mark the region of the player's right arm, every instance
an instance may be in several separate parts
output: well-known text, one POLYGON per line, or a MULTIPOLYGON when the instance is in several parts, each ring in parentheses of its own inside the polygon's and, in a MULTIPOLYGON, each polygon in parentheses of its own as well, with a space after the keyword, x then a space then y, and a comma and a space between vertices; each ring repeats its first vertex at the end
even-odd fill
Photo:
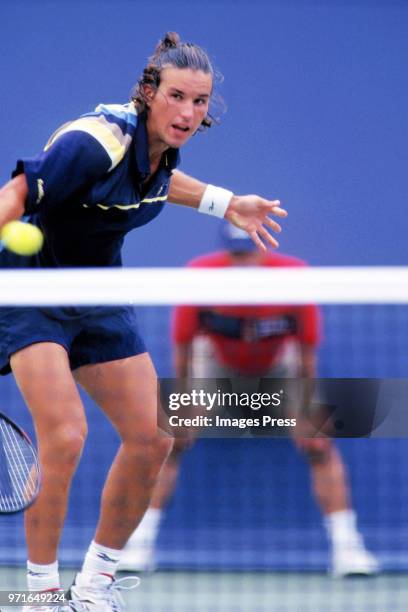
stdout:
POLYGON ((10 221, 18 219, 24 214, 24 206, 28 191, 28 185, 24 174, 21 174, 7 182, 0 190, 0 228, 10 221))
MULTIPOLYGON (((224 216, 227 221, 247 232, 250 237, 261 251, 266 251, 266 243, 274 248, 278 247, 278 241, 267 231, 281 232, 281 226, 269 216, 273 215, 282 218, 287 217, 287 212, 281 208, 278 200, 267 200, 257 195, 238 196, 229 192, 229 203, 225 211, 225 215, 218 215, 210 210, 214 211, 214 205, 217 209, 217 191, 226 191, 212 185, 214 195, 208 198, 212 206, 201 208, 203 196, 209 186, 202 182, 175 169, 172 174, 168 197, 168 201, 197 209, 218 216, 224 216)), ((225 204, 224 198, 228 195, 220 198, 223 202, 222 209, 225 204)))

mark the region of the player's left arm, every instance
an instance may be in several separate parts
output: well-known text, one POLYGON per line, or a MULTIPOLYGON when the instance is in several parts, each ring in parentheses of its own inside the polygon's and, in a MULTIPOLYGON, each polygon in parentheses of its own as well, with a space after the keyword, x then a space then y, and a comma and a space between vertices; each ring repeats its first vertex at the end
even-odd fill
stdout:
POLYGON ((22 174, 8 181, 0 190, 0 230, 7 222, 18 219, 24 214, 24 203, 28 193, 28 186, 24 174, 22 174))
POLYGON ((173 351, 173 362, 175 374, 176 378, 182 379, 187 378, 189 373, 192 355, 192 342, 186 343, 175 343, 173 351))
POLYGON ((223 217, 236 226, 246 231, 257 246, 262 250, 267 250, 263 240, 271 246, 276 248, 278 244, 277 240, 269 233, 268 229, 277 233, 281 231, 281 226, 268 215, 272 215, 282 218, 287 217, 287 212, 281 208, 279 200, 268 200, 257 195, 249 195, 239 196, 217 187, 210 186, 175 169, 172 175, 169 190, 168 201, 197 209, 203 212, 223 217))
POLYGON ((312 345, 306 344, 301 344, 300 351, 301 349, 301 369, 300 376, 303 378, 308 378, 312 379, 316 378, 317 368, 317 364, 316 347, 312 345))

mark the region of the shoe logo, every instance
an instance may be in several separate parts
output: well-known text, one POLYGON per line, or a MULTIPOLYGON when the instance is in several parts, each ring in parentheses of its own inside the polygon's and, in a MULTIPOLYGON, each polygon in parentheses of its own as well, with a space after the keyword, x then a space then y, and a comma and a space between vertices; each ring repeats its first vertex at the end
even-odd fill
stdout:
POLYGON ((45 572, 35 572, 31 570, 28 570, 28 575, 32 576, 39 577, 47 576, 48 574, 45 572))
POLYGON ((118 562, 118 558, 115 558, 109 557, 106 553, 100 552, 97 553, 98 558, 102 559, 102 560, 114 563, 116 563, 118 562))

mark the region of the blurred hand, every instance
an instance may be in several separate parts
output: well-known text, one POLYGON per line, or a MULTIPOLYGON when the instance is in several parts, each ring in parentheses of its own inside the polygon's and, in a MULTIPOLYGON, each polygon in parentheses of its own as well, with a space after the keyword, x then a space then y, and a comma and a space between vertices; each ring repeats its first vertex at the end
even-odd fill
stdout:
POLYGON ((243 230, 245 230, 256 245, 262 252, 267 250, 266 244, 276 249, 279 245, 278 241, 269 233, 268 229, 278 233, 281 231, 281 226, 268 215, 273 215, 284 219, 287 215, 287 211, 280 207, 280 200, 271 201, 256 195, 250 195, 240 196, 234 195, 231 200, 226 212, 225 217, 229 222, 243 230))

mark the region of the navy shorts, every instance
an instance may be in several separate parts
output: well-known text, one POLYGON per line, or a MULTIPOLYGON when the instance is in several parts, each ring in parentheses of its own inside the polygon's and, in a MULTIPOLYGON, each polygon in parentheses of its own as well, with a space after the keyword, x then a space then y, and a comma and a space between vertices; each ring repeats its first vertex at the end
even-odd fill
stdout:
POLYGON ((71 370, 87 364, 104 362, 129 357, 146 351, 145 345, 138 332, 135 308, 131 306, 100 307, 58 307, 53 308, 31 307, 0 307, 0 375, 11 373, 9 360, 12 354, 29 345, 40 342, 55 342, 65 347, 69 357, 71 370))

